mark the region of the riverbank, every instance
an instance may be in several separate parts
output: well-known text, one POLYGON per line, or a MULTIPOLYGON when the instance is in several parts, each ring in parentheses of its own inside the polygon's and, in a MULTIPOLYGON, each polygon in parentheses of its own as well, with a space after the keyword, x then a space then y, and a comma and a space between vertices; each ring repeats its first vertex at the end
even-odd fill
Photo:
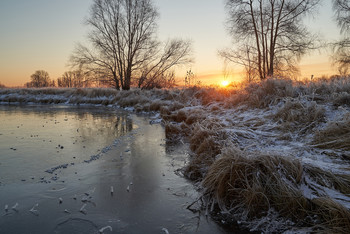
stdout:
POLYGON ((350 229, 350 199, 349 195, 350 177, 348 173, 350 153, 348 147, 350 140, 349 120, 350 112, 350 78, 335 78, 328 80, 319 80, 307 83, 270 79, 260 83, 228 89, 200 88, 196 87, 178 90, 128 91, 120 91, 100 89, 40 90, 18 90, 0 91, 0 101, 4 103, 13 102, 19 103, 28 102, 43 103, 92 104, 116 106, 137 112, 157 112, 165 127, 167 142, 187 141, 191 149, 190 162, 183 169, 184 176, 200 184, 202 189, 200 204, 205 213, 230 219, 253 231, 277 232, 292 231, 318 231, 343 232, 350 229))

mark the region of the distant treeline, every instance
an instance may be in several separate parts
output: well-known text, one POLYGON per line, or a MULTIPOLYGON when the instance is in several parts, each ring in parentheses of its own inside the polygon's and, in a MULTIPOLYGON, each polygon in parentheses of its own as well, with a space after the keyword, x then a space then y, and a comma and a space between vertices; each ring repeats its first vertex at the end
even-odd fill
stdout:
MULTIPOLYGON (((80 70, 70 71, 65 72, 62 76, 56 79, 51 79, 47 71, 42 70, 38 70, 33 74, 32 74, 29 82, 25 83, 24 87, 31 88, 53 87, 70 88, 74 88, 97 87, 109 87, 108 83, 103 81, 103 79, 95 79, 80 70)), ((1 88, 1 83, 0 86, 1 88)))

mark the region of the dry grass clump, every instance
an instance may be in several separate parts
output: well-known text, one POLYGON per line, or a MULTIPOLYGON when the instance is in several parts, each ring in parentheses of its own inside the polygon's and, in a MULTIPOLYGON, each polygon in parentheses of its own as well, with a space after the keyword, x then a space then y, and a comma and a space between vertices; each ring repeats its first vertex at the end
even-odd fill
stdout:
POLYGON ((349 113, 345 115, 344 115, 343 119, 339 121, 333 121, 329 123, 328 124, 325 128, 315 133, 312 142, 313 145, 319 148, 333 149, 337 149, 349 151, 350 149, 350 113, 349 113))
POLYGON ((340 104, 344 102, 348 104, 349 97, 344 93, 350 94, 350 77, 337 77, 339 78, 319 79, 313 81, 301 82, 296 82, 289 79, 279 79, 271 78, 257 83, 243 84, 243 88, 236 90, 226 97, 224 104, 225 108, 231 108, 231 107, 243 104, 253 108, 265 108, 271 105, 275 105, 285 98, 295 98, 304 96, 311 100, 318 101, 334 101, 335 105, 339 102, 340 104), (343 93, 343 95, 337 95, 343 93), (337 100, 333 100, 334 97, 337 100))
POLYGON ((28 89, 12 89, 7 95, 2 97, 2 101, 26 103, 28 102, 44 104, 56 104, 60 103, 83 104, 100 104, 104 105, 113 104, 113 97, 116 95, 117 91, 113 89, 93 88, 87 88, 83 89, 77 88, 32 88, 28 89))
POLYGON ((202 121, 206 118, 206 114, 205 114, 203 109, 197 109, 195 110, 191 110, 189 114, 188 114, 186 119, 185 122, 185 123, 189 125, 193 125, 194 124, 202 121))
POLYGON ((177 124, 173 124, 169 122, 166 122, 165 125, 165 133, 166 139, 171 141, 176 140, 181 136, 182 130, 181 126, 177 124))
POLYGON ((181 109, 178 111, 174 111, 169 113, 171 114, 164 114, 162 117, 164 120, 178 122, 178 123, 183 122, 187 119, 187 114, 185 110, 181 109))
POLYGON ((171 121, 181 123, 179 122, 184 122, 187 118, 188 111, 184 109, 184 105, 176 101, 172 103, 164 106, 161 106, 160 109, 160 113, 163 120, 167 121, 171 121))
MULTIPOLYGON (((160 113, 164 121, 171 121, 181 123, 179 122, 184 122, 188 125, 193 125, 203 120, 207 117, 207 113, 203 113, 206 112, 201 108, 191 109, 183 108, 178 110, 174 110, 175 108, 170 105, 163 105, 165 106, 160 106, 160 113)), ((177 106, 180 108, 183 106, 177 106)))
POLYGON ((142 104, 149 103, 150 101, 148 98, 142 95, 138 95, 137 93, 131 93, 131 92, 127 94, 126 90, 121 92, 125 93, 121 95, 121 97, 117 103, 122 107, 133 107, 137 105, 138 104, 142 104))
POLYGON ((161 116, 164 120, 166 120, 165 118, 171 114, 171 112, 168 107, 169 106, 160 106, 160 107, 159 111, 161 116))
POLYGON ((117 95, 118 91, 116 89, 106 88, 90 88, 86 89, 82 89, 85 91, 85 95, 83 95, 90 98, 103 97, 112 97, 117 95))
POLYGON ((334 76, 335 77, 328 78, 322 77, 315 80, 306 84, 308 88, 310 93, 312 93, 311 92, 316 94, 325 96, 334 94, 335 93, 347 92, 350 93, 350 76, 346 77, 334 76))
POLYGON ((239 90, 233 95, 232 95, 226 99, 226 100, 223 104, 224 108, 227 109, 233 108, 238 106, 239 105, 246 104, 247 100, 249 99, 249 95, 246 90, 239 90))
POLYGON ((319 105, 315 102, 301 102, 300 100, 287 98, 287 99, 282 108, 280 108, 274 116, 274 119, 281 122, 282 127, 284 130, 288 130, 297 128, 301 133, 303 133, 312 128, 316 126, 325 119, 325 109, 319 105))
POLYGON ((170 121, 179 123, 183 122, 190 126, 205 120, 207 116, 207 114, 203 108, 193 108, 189 109, 187 108, 183 108, 182 109, 183 105, 179 105, 175 102, 174 104, 170 104, 161 106, 159 108, 162 119, 166 121, 170 121))
POLYGON ((156 100, 152 100, 150 104, 149 109, 151 111, 160 111, 163 106, 166 106, 170 104, 169 102, 168 104, 168 102, 157 99, 156 100))
POLYGON ((224 102, 231 96, 236 93, 236 90, 231 89, 219 88, 200 88, 202 89, 197 89, 193 96, 194 97, 199 100, 200 100, 201 104, 205 106, 210 104, 214 102, 224 102))
POLYGON ((202 154, 198 154, 192 155, 191 161, 190 162, 184 169, 184 175, 189 179, 195 181, 201 181, 207 173, 208 172, 208 168, 214 163, 215 159, 215 157, 214 157, 208 153, 204 153, 202 154))
POLYGON ((220 152, 220 146, 214 138, 213 136, 202 137, 200 138, 204 140, 200 142, 199 143, 197 139, 195 140, 193 140, 196 135, 195 133, 195 135, 191 137, 191 141, 190 145, 191 149, 194 149, 194 152, 198 155, 206 154, 214 156, 218 155, 220 152), (197 144, 194 144, 194 142, 197 142, 197 144))
POLYGON ((177 122, 184 122, 187 118, 187 114, 185 110, 182 109, 178 111, 174 120, 177 122))
MULTIPOLYGON (((202 179, 206 174, 208 169, 214 162, 217 155, 221 153, 221 148, 216 138, 218 133, 212 129, 207 128, 200 124, 194 124, 194 126, 188 129, 190 142, 190 148, 194 154, 192 155, 190 163, 186 166, 185 171, 185 176, 192 180, 198 181, 202 179)), ((184 123, 186 126, 189 126, 184 123)))
POLYGON ((192 131, 190 126, 184 123, 179 124, 166 121, 164 125, 165 127, 165 131, 166 139, 171 142, 178 140, 180 137, 185 136, 189 136, 189 133, 190 135, 192 131))
POLYGON ((70 89, 66 89, 50 88, 30 88, 26 89, 14 89, 14 91, 16 91, 20 93, 22 95, 61 95, 65 93, 70 92, 70 89))
POLYGON ((114 89, 108 88, 70 88, 62 89, 55 89, 57 90, 66 90, 65 94, 66 93, 69 96, 73 95, 76 96, 84 97, 88 98, 92 98, 92 99, 100 97, 111 97, 117 95, 118 91, 114 89))
POLYGON ((1 88, 0 91, 0 95, 4 95, 9 94, 13 92, 13 89, 5 88, 1 88))
POLYGON ((320 229, 323 229, 323 233, 349 233, 350 227, 350 211, 346 208, 330 198, 326 197, 321 197, 319 198, 312 199, 312 202, 315 207, 313 213, 318 217, 320 217, 321 221, 320 225, 316 225, 316 229, 319 226, 320 229))
POLYGON ((297 188, 297 184, 301 182, 303 171, 301 163, 297 160, 286 157, 266 155, 249 155, 235 148, 231 148, 223 153, 220 159, 216 160, 210 168, 203 181, 203 185, 207 194, 209 194, 222 210, 227 210, 246 211, 247 217, 259 217, 267 214, 270 208, 274 208, 283 215, 293 218, 298 217, 302 218, 306 216, 305 210, 308 210, 310 204, 297 188))
POLYGON ((55 103, 63 103, 67 101, 67 93, 71 94, 71 93, 70 89, 43 88, 34 89, 30 88, 32 89, 7 89, 0 93, 1 96, 0 101, 4 102, 13 103, 29 103, 27 102, 34 103, 50 104, 55 103))
POLYGON ((317 167, 309 165, 305 165, 304 168, 307 173, 310 177, 311 178, 316 181, 317 184, 327 188, 333 189, 337 190, 343 194, 349 194, 350 196, 350 175, 346 174, 338 174, 323 170, 317 167))
POLYGON ((294 86, 292 80, 282 79, 273 79, 271 78, 261 82, 248 85, 246 88, 247 96, 246 104, 252 107, 260 108, 264 108, 278 103, 282 98, 287 97, 296 97, 297 93, 294 86))
POLYGON ((196 124, 191 135, 190 142, 190 148, 194 153, 199 154, 205 153, 211 155, 215 156, 220 153, 220 147, 216 140, 215 139, 216 134, 217 136, 217 131, 216 131, 212 129, 206 128, 202 125, 198 124, 196 124))
POLYGON ((346 92, 341 92, 343 93, 335 94, 333 97, 333 105, 338 106, 350 106, 350 94, 346 92))
MULTIPOLYGON (((242 151, 235 147, 231 147, 224 150, 219 158, 212 163, 202 182, 207 203, 207 207, 211 206, 213 208, 216 203, 220 209, 226 213, 237 215, 240 214, 239 218, 247 221, 265 217, 269 215, 271 211, 276 211, 283 217, 293 220, 297 226, 303 227, 307 226, 317 230, 329 231, 333 233, 344 233, 345 230, 350 230, 350 211, 339 203, 321 194, 316 198, 311 199, 304 196, 302 190, 302 184, 307 183, 304 177, 309 176, 320 185, 331 189, 335 189, 344 194, 349 194, 350 190, 350 176, 344 175, 337 175, 312 166, 308 166, 304 167, 299 160, 288 157, 273 155, 266 155, 258 153, 242 151)), ((278 232, 283 230, 273 230, 278 232)))
POLYGON ((169 111, 173 112, 174 111, 179 110, 185 107, 185 104, 178 101, 175 101, 171 103, 168 107, 169 111))
POLYGON ((279 79, 272 78, 256 83, 248 83, 241 86, 245 87, 237 90, 235 90, 225 97, 224 106, 226 108, 231 108, 234 106, 241 105, 243 104, 253 108, 265 108, 271 105, 274 105, 278 103, 284 98, 289 97, 293 98, 297 97, 300 93, 300 87, 295 84, 292 80, 284 79, 279 79))
MULTIPOLYGON (((345 77, 335 76, 334 77, 328 78, 322 77, 306 83, 302 87, 306 90, 305 95, 307 95, 312 96, 314 100, 317 99, 325 99, 329 101, 335 101, 331 99, 337 98, 336 99, 338 98, 338 94, 345 93, 350 93, 350 76, 345 77)), ((341 101, 340 100, 336 100, 334 104, 337 105, 337 101, 341 101)))
MULTIPOLYGON (((158 96, 162 98, 160 99, 167 101, 171 101, 179 99, 178 97, 180 92, 180 91, 181 90, 173 88, 175 89, 168 89, 156 90, 158 96)), ((151 89, 150 92, 152 92, 151 89)))

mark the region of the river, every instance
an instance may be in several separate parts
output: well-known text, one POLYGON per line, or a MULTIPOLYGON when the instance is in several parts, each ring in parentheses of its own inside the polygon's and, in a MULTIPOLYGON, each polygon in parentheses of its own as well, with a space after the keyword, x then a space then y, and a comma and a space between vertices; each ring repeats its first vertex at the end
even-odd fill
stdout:
POLYGON ((107 107, 38 106, 0 105, 0 207, 0 233, 98 233, 105 227, 103 233, 173 233, 227 233, 223 227, 205 216, 203 212, 194 213, 186 207, 199 197, 194 185, 177 173, 188 161, 188 147, 184 144, 172 145, 166 143, 164 129, 161 124, 151 124, 149 116, 133 114, 125 111, 107 107))

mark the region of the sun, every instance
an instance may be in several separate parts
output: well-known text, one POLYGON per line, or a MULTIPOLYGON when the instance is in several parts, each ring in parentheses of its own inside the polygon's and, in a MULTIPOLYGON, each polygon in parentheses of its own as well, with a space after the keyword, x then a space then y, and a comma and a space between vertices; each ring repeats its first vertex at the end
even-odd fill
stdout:
POLYGON ((223 87, 227 87, 229 85, 229 81, 225 80, 221 81, 221 86, 223 87))

